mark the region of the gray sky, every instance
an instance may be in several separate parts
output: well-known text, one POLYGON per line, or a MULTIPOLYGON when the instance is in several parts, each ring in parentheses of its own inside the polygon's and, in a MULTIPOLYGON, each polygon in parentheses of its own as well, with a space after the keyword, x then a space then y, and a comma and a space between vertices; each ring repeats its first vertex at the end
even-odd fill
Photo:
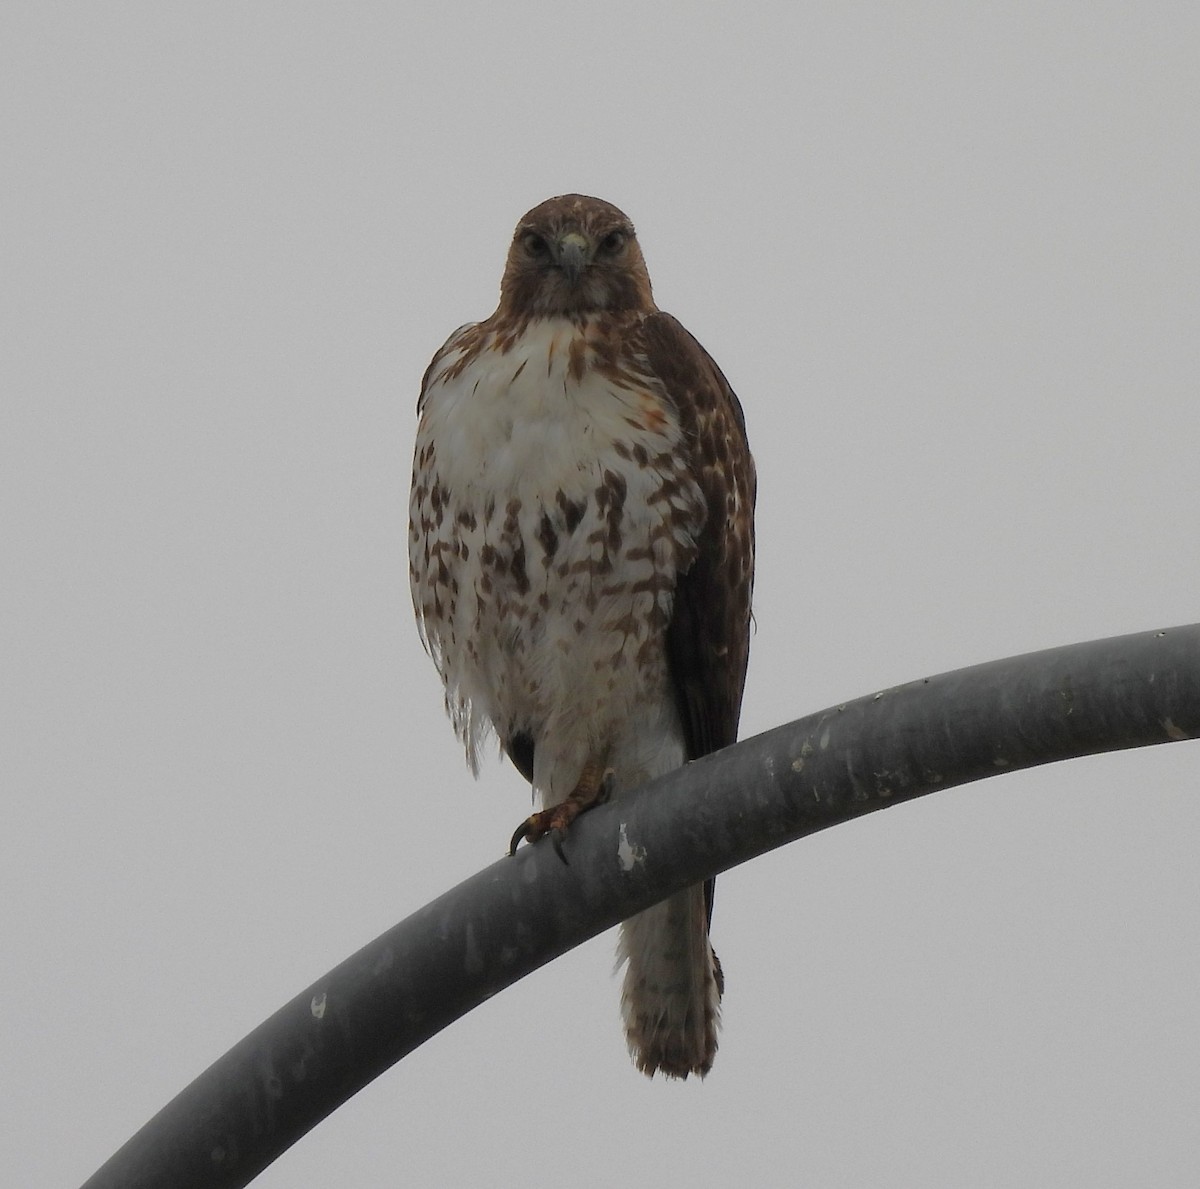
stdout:
MULTIPOLYGON (((498 855, 529 802, 520 778, 496 762, 471 781, 412 622, 403 552, 415 398, 424 365, 452 328, 492 311, 508 236, 524 209, 574 189, 614 200, 636 220, 658 297, 715 355, 742 398, 760 473, 757 617, 743 735, 887 685, 999 656, 1200 619, 1196 519, 1200 430, 1200 18, 1184 3, 1096 3, 703 5, 9 5, 0 35, 2 500, 0 941, 7 971, 0 1039, 0 1164, 12 1186, 75 1185, 228 1046, 350 952, 498 855)), ((725 1184, 856 1186, 1193 1185, 1200 1152, 1198 745, 1186 743, 1011 775, 854 822, 722 877, 713 936, 728 978, 721 1053, 705 1084, 648 1083, 631 1069, 620 1032, 610 933, 503 993, 380 1078, 264 1173, 261 1186, 725 1184)))

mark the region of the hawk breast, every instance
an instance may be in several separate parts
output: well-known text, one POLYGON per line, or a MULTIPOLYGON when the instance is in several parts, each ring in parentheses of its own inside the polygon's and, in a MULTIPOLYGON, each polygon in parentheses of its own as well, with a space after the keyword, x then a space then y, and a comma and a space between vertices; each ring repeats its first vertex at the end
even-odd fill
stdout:
POLYGON ((653 376, 640 371, 633 360, 615 357, 597 326, 544 318, 513 337, 466 328, 453 337, 431 367, 422 395, 411 510, 410 567, 414 602, 428 646, 446 684, 447 706, 473 760, 489 722, 505 740, 523 732, 539 742, 552 731, 585 747, 646 699, 662 699, 668 682, 664 640, 678 574, 690 566, 706 509, 700 491, 687 472, 679 418, 653 376))

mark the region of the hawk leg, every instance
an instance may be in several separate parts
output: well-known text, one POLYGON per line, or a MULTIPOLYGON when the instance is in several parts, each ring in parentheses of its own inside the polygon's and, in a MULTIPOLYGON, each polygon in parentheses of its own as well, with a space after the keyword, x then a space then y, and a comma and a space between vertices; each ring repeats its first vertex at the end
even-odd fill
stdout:
POLYGON ((611 789, 612 771, 596 761, 590 761, 584 768, 574 789, 563 802, 549 809, 532 814, 515 830, 510 843, 509 855, 512 856, 523 839, 532 843, 549 833, 555 850, 562 862, 567 863, 562 844, 567 828, 583 812, 607 799, 611 789))

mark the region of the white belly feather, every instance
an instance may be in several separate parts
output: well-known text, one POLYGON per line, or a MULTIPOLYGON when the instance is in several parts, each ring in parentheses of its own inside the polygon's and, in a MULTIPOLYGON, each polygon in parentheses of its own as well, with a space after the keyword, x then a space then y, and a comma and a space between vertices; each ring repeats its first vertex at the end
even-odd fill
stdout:
POLYGON ((664 645, 676 574, 690 563, 703 510, 699 488, 679 467, 681 429, 649 377, 607 375, 594 367, 570 368, 571 338, 588 332, 562 320, 534 322, 509 350, 483 349, 464 367, 453 349, 445 354, 427 381, 417 439, 409 558, 414 602, 427 644, 446 685, 447 706, 474 765, 489 725, 505 739, 524 731, 535 740, 534 788, 548 806, 567 796, 589 759, 613 767, 617 787, 631 787, 684 762, 682 734, 669 684, 664 645))

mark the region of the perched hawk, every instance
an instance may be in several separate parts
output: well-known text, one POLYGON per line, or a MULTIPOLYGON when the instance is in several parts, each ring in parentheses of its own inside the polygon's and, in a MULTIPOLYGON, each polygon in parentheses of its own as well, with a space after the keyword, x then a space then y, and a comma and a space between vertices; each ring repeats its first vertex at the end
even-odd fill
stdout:
MULTIPOLYGON (((675 318, 658 310, 634 228, 620 209, 595 198, 569 194, 542 202, 519 221, 509 252, 496 313, 456 331, 434 357, 422 382, 410 506, 410 572, 413 601, 423 638, 445 685, 447 709, 473 769, 489 728, 544 806, 522 824, 513 841, 553 834, 556 846, 575 815, 605 796, 619 797, 654 777, 735 741, 747 663, 753 564, 754 471, 739 403, 719 367, 675 318)), ((712 881, 677 894, 622 924, 619 954, 627 963, 621 1005, 630 1050, 641 1071, 683 1078, 709 1071, 715 1054, 723 973, 708 939, 712 881)))

